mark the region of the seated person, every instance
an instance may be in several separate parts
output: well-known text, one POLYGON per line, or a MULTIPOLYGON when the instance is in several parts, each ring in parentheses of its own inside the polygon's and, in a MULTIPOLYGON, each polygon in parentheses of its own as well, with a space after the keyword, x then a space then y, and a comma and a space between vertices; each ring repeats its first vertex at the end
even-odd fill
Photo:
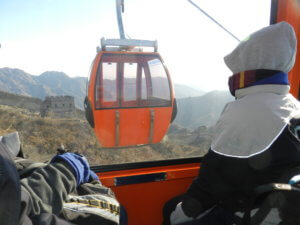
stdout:
POLYGON ((19 139, 17 133, 13 133, 0 138, 0 224, 11 225, 44 225, 99 224, 113 225, 114 224, 126 224, 125 212, 120 207, 119 203, 110 189, 102 186, 96 174, 91 170, 87 161, 84 157, 78 154, 66 152, 62 152, 53 157, 50 163, 35 163, 27 159, 20 157, 16 157, 14 161, 11 159, 17 156, 21 156, 20 149, 19 139))
POLYGON ((289 93, 288 73, 292 68, 295 62, 296 50, 296 37, 292 26, 284 21, 264 28, 254 33, 247 39, 243 41, 228 55, 223 59, 233 74, 229 79, 229 86, 231 94, 237 99, 226 105, 215 127, 215 136, 208 153, 204 156, 198 176, 193 182, 187 191, 185 199, 177 205, 176 209, 171 214, 171 224, 173 225, 195 220, 211 210, 214 206, 229 199, 251 196, 255 187, 262 184, 273 182, 278 182, 284 171, 300 164, 300 144, 299 139, 291 129, 291 123, 299 122, 300 108, 300 102, 289 93))

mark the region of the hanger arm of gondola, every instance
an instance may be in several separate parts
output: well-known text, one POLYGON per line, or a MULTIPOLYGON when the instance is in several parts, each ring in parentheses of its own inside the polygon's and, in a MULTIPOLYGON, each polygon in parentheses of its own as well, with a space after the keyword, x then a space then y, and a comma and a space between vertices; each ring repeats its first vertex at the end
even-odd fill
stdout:
POLYGON ((191 4, 205 15, 216 24, 220 27, 231 36, 236 40, 239 42, 240 42, 240 39, 238 38, 231 32, 227 29, 221 24, 217 21, 215 19, 202 9, 196 4, 191 0, 188 0, 191 4))
POLYGON ((125 34, 123 25, 122 16, 122 12, 124 12, 124 0, 116 0, 116 6, 117 18, 119 30, 120 39, 125 39, 125 34))
POLYGON ((101 41, 101 49, 104 50, 109 50, 108 46, 109 47, 118 47, 129 50, 135 47, 150 47, 154 49, 154 52, 157 52, 158 45, 156 40, 154 41, 147 40, 133 39, 108 39, 102 38, 101 41))

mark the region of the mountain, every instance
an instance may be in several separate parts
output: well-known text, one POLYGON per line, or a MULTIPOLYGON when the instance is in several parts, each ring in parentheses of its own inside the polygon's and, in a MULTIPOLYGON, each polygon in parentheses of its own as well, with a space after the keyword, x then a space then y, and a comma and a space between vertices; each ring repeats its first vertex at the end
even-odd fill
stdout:
MULTIPOLYGON (((31 75, 19 69, 5 68, 0 68, 0 91, 37 98, 42 100, 47 96, 52 95, 67 95, 74 96, 75 100, 75 104, 79 109, 83 109, 83 103, 86 92, 87 77, 78 77, 72 78, 62 72, 51 71, 45 72, 38 76, 31 75)), ((215 91, 204 94, 203 92, 185 85, 178 84, 174 84, 175 96, 177 98, 178 110, 177 118, 174 122, 183 127, 193 129, 202 126, 209 126, 215 123, 221 112, 226 102, 233 100, 227 91, 215 91)), ((162 86, 163 82, 156 81, 162 86)))
MULTIPOLYGON (((43 100, 46 96, 53 95, 67 95, 74 96, 76 107, 83 109, 83 103, 86 92, 86 88, 87 78, 83 77, 78 77, 72 78, 62 72, 51 71, 45 72, 38 76, 34 76, 19 69, 5 68, 0 68, 0 91, 38 98, 43 100)), ((174 84, 175 96, 177 98, 178 110, 177 118, 174 122, 183 127, 188 128, 196 128, 203 125, 208 126, 214 124, 219 116, 226 102, 233 100, 227 91, 215 91, 204 94, 203 92, 185 85, 178 84, 174 84)), ((160 81, 161 85, 164 83, 160 81)))
POLYGON ((190 97, 194 97, 203 95, 205 92, 191 87, 186 85, 178 84, 174 84, 174 87, 175 97, 178 99, 190 97))
MULTIPOLYGON (((83 103, 86 93, 87 77, 79 77, 71 78, 66 74, 62 72, 52 71, 45 72, 38 76, 31 75, 19 69, 5 68, 0 68, 0 91, 27 96, 43 99, 47 96, 56 95, 67 95, 74 96, 75 100, 75 104, 77 108, 83 109, 83 103)), ((178 84, 174 84, 175 94, 176 99, 198 96, 202 95, 204 92, 195 89, 185 85, 178 84)), ((158 81, 156 83, 158 87, 159 87, 165 83, 158 81)))
MULTIPOLYGON (((61 72, 49 71, 43 73, 39 76, 36 76, 35 79, 38 83, 50 89, 52 93, 51 95, 67 95, 74 96, 75 101, 75 105, 79 108, 83 109, 83 104, 86 93, 87 78, 85 77, 76 77, 72 78, 68 76, 65 73, 61 72)), ((44 95, 43 98, 45 97, 44 95)))
POLYGON ((199 97, 193 97, 181 99, 177 99, 177 103, 178 109, 176 118, 174 122, 181 126, 181 127, 194 129, 200 126, 210 126, 214 124, 217 120, 223 109, 226 103, 235 99, 230 95, 228 91, 213 91, 203 95, 199 97))
POLYGON ((75 105, 79 108, 83 109, 83 103, 86 91, 86 86, 87 78, 81 77, 71 78, 62 72, 49 71, 42 74, 38 76, 34 76, 27 73, 19 69, 5 68, 0 68, 0 90, 11 93, 39 98, 43 100, 46 96, 57 95, 70 95, 75 97, 75 105))
POLYGON ((3 68, 1 69, 0 70, 0 90, 3 91, 22 95, 35 97, 42 98, 41 96, 45 96, 48 91, 49 93, 49 91, 35 80, 34 76, 31 75, 23 71, 18 69, 3 68))

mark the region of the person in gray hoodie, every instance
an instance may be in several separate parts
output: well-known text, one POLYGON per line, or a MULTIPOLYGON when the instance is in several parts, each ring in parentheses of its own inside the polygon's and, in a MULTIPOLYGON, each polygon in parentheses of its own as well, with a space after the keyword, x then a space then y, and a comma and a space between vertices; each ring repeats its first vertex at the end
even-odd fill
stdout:
POLYGON ((246 198, 252 195, 255 187, 259 185, 271 182, 278 182, 283 173, 291 168, 300 164, 300 145, 299 138, 293 129, 299 124, 300 112, 300 102, 289 93, 288 73, 293 67, 295 62, 297 41, 293 27, 284 21, 264 28, 252 34, 238 45, 231 53, 224 58, 225 63, 233 73, 228 82, 230 91, 236 100, 227 104, 215 126, 215 136, 208 153, 204 156, 198 176, 190 186, 183 201, 179 203, 171 214, 170 220, 172 225, 180 224, 189 221, 197 220, 214 208, 214 206, 228 200, 246 198))

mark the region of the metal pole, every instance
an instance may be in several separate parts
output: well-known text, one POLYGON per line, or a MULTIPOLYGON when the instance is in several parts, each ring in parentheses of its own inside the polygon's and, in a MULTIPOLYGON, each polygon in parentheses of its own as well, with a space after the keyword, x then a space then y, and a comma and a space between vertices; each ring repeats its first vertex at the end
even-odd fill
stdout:
POLYGON ((210 19, 219 26, 226 32, 239 42, 240 42, 240 39, 239 39, 232 33, 223 26, 212 17, 202 9, 196 4, 191 0, 188 0, 191 4, 199 10, 210 19))
POLYGON ((124 29, 123 27, 122 16, 122 12, 124 12, 124 0, 116 0, 116 5, 117 17, 118 25, 119 29, 120 39, 125 39, 124 29))

